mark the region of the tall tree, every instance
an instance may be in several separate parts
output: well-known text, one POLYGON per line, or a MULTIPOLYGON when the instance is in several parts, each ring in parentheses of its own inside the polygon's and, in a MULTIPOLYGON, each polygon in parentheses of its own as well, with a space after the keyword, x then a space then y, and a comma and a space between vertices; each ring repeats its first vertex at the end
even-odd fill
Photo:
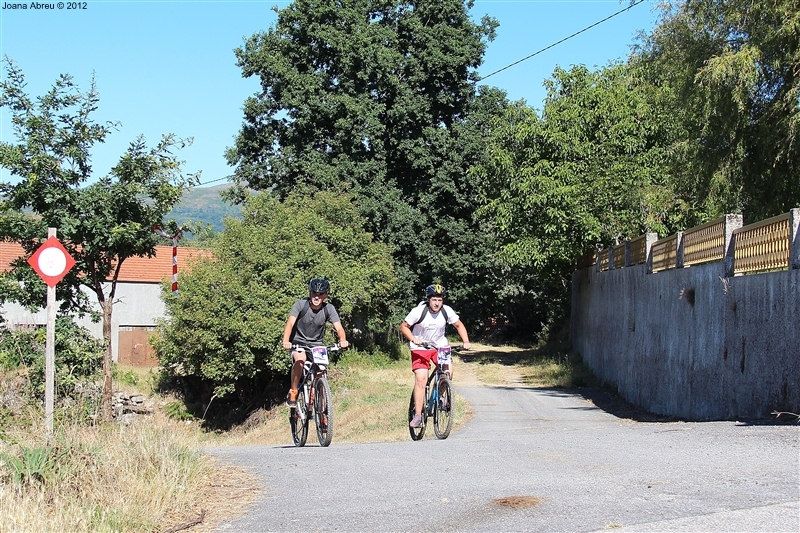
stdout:
POLYGON ((674 114, 682 118, 689 133, 684 141, 676 144, 675 175, 681 188, 680 195, 696 207, 702 218, 713 218, 727 212, 743 212, 746 219, 757 220, 784 212, 800 204, 800 11, 797 0, 683 0, 664 3, 661 23, 642 43, 634 59, 649 75, 652 83, 675 91, 674 114))
POLYGON ((244 77, 259 76, 262 90, 244 103, 245 124, 227 156, 238 181, 257 189, 273 189, 279 194, 313 189, 353 191, 374 235, 394 248, 401 282, 408 298, 409 290, 454 269, 468 270, 465 252, 473 246, 461 238, 478 233, 471 219, 473 186, 468 182, 466 171, 480 153, 472 141, 464 143, 467 116, 475 101, 476 68, 481 64, 487 40, 493 39, 497 22, 485 16, 479 25, 473 22, 468 11, 474 3, 461 0, 297 0, 279 12, 275 26, 248 39, 236 52, 244 77))
MULTIPOLYGON (((199 181, 196 175, 184 176, 173 151, 186 143, 168 134, 154 148, 148 148, 143 137, 135 140, 108 175, 92 181, 91 148, 110 134, 114 124, 98 124, 91 117, 100 101, 93 81, 88 92, 82 93, 69 75, 61 75, 49 92, 34 101, 24 92, 25 82, 23 72, 10 60, 4 59, 7 77, 0 85, 0 105, 11 110, 13 130, 18 142, 0 142, 0 165, 8 169, 15 180, 0 184, 2 207, 0 221, 0 239, 19 242, 29 255, 39 246, 49 227, 57 227, 58 237, 77 264, 58 285, 62 312, 91 313, 102 317, 106 351, 103 364, 104 380, 101 417, 111 420, 112 371, 111 319, 120 268, 128 257, 153 257, 159 237, 151 230, 154 224, 163 225, 163 218, 179 200, 184 189, 199 181), (84 290, 94 295, 100 307, 100 314, 92 306, 84 290)), ((43 307, 45 287, 22 257, 7 277, 24 283, 24 290, 17 284, 5 282, 6 296, 30 307, 43 307)))

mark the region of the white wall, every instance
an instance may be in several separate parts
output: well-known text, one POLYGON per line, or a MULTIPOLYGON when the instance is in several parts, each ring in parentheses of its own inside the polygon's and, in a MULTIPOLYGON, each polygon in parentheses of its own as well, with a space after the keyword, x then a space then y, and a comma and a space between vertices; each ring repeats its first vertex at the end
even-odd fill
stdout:
MULTIPOLYGON (((112 316, 112 353, 114 362, 118 360, 118 342, 120 326, 155 326, 157 319, 165 316, 165 305, 161 298, 161 285, 156 283, 127 283, 119 282, 117 286, 112 316)), ((46 308, 36 313, 31 313, 17 304, 6 304, 0 308, 0 312, 9 325, 46 325, 47 319, 46 308)), ((93 324, 88 317, 75 320, 78 324, 86 328, 96 337, 102 339, 102 321, 93 324)), ((95 295, 83 288, 99 312, 100 308, 95 295)))

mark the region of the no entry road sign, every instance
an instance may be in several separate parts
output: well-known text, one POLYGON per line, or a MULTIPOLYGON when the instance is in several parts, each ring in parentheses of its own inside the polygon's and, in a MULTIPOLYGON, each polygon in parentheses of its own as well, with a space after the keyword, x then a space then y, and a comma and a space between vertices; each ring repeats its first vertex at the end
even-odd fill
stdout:
POLYGON ((28 260, 30 265, 45 282, 48 286, 53 287, 62 279, 75 264, 75 261, 55 236, 50 236, 36 251, 28 260))

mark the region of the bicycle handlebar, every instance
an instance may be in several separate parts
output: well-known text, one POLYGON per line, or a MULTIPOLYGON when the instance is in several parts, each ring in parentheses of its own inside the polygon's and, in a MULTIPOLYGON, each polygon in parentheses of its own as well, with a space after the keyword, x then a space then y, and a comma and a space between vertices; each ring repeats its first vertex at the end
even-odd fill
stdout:
MULTIPOLYGON (((420 346, 421 346, 427 349, 434 349, 438 350, 440 348, 439 347, 429 342, 423 342, 420 346)), ((470 351, 468 350, 462 346, 450 346, 451 350, 455 352, 470 351)))
MULTIPOLYGON (((292 350, 297 351, 302 350, 310 354, 312 347, 298 344, 292 344, 292 350)), ((333 352, 342 350, 347 349, 341 347, 339 343, 335 343, 332 345, 326 346, 326 350, 333 352)))

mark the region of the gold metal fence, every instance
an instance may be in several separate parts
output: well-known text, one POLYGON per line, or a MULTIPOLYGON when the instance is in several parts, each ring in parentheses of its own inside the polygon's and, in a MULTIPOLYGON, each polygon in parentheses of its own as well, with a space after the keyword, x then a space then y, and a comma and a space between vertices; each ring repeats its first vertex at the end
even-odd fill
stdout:
POLYGON ((613 263, 614 269, 623 268, 625 265, 625 244, 623 243, 618 245, 613 246, 613 263))
POLYGON ((630 265, 635 265, 645 263, 647 260, 646 245, 647 241, 646 239, 647 235, 644 234, 628 242, 630 246, 630 265))
POLYGON ((790 252, 790 212, 775 217, 742 227, 734 231, 734 274, 784 269, 788 269, 790 252))
POLYGON ((677 252, 677 234, 657 241, 651 246, 652 258, 652 272, 657 272, 676 268, 677 252))
POLYGON ((725 216, 718 219, 697 227, 685 231, 683 235, 684 259, 684 266, 716 261, 721 261, 724 257, 724 246, 725 216))

